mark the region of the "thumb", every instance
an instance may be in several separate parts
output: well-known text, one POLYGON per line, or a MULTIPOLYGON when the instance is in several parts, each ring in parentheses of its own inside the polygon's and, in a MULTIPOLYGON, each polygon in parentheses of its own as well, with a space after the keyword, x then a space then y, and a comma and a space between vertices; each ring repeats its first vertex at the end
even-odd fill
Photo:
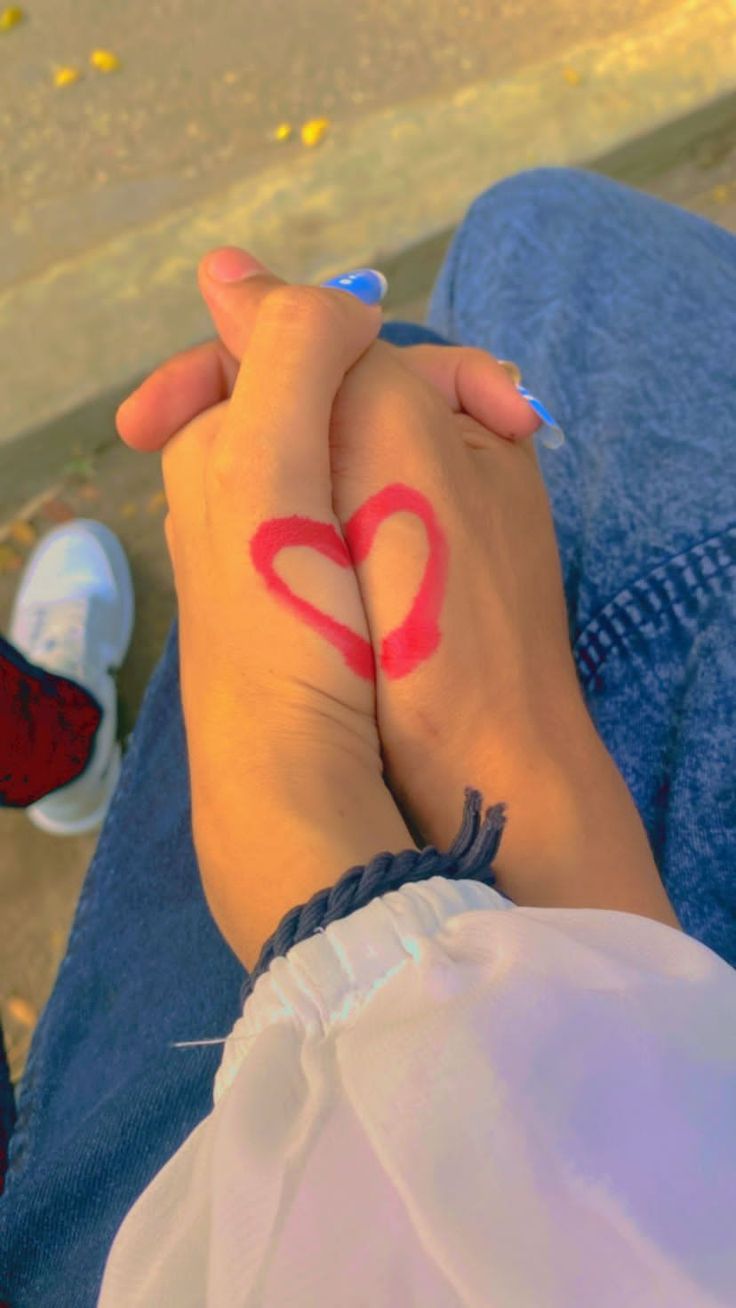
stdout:
MULTIPOLYGON (((246 251, 232 247, 222 247, 215 253, 210 252, 199 264, 197 272, 198 285, 209 312, 217 335, 229 353, 237 362, 242 359, 248 346, 261 296, 273 287, 290 285, 286 281, 278 277, 246 251), (261 294, 254 294, 253 287, 248 284, 255 273, 265 273, 261 294), (216 273, 218 268, 226 273, 224 277, 216 273)), ((387 278, 371 269, 359 269, 330 279, 320 284, 324 288, 342 289, 372 305, 382 302, 388 289, 387 278), (366 290, 369 298, 365 299, 366 290)))
POLYGON ((279 278, 249 253, 236 247, 228 246, 210 252, 200 262, 197 269, 197 282, 215 328, 216 334, 239 365, 245 353, 255 321, 260 299, 250 284, 254 273, 266 274, 261 285, 261 294, 278 285, 286 285, 285 281, 279 278))
MULTIPOLYGON (((325 522, 333 520, 329 436, 333 404, 347 373, 375 341, 382 323, 381 303, 370 306, 336 290, 286 283, 268 273, 254 272, 238 290, 243 316, 250 318, 249 338, 226 413, 212 451, 214 477, 236 494, 248 517, 301 513, 325 522)), ((348 290, 350 273, 338 280, 348 290)))

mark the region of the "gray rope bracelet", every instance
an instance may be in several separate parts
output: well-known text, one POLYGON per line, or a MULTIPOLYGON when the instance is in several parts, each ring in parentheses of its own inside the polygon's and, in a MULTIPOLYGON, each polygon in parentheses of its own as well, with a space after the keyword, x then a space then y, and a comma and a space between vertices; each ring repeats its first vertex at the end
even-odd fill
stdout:
POLYGON ((502 803, 488 808, 482 828, 479 823, 483 797, 478 790, 466 786, 464 811, 460 831, 447 853, 442 853, 433 846, 403 851, 398 854, 381 852, 368 864, 351 867, 334 886, 316 892, 306 905, 294 907, 285 915, 274 933, 263 946, 257 964, 240 990, 241 1008, 259 976, 266 971, 275 957, 283 956, 296 944, 310 937, 323 927, 365 906, 375 897, 390 892, 409 882, 417 882, 439 875, 454 879, 475 879, 494 887, 495 881, 490 865, 496 856, 506 821, 506 805, 502 803))

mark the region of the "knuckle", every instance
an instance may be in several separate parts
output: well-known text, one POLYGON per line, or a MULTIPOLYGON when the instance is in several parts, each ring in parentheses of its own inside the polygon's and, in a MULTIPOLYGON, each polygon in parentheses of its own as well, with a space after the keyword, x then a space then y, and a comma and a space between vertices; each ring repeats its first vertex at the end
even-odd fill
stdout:
POLYGON ((237 458, 231 446, 225 441, 216 442, 211 450, 206 466, 206 484, 211 483, 218 496, 232 488, 234 484, 237 470, 237 458))
POLYGON ((280 330, 312 330, 321 323, 333 320, 335 307, 331 297, 325 295, 319 288, 302 285, 285 284, 274 288, 265 297, 261 306, 261 312, 266 322, 271 326, 280 330))

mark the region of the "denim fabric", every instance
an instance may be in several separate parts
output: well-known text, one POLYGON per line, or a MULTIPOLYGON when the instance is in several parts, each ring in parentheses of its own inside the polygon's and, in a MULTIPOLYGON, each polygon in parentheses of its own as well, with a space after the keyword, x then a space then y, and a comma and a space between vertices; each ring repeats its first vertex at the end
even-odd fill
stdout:
MULTIPOLYGON (((736 475, 736 238, 707 221, 586 170, 545 168, 521 172, 491 187, 473 203, 450 245, 432 296, 426 330, 402 323, 385 325, 380 336, 398 345, 435 340, 479 346, 520 365, 525 385, 548 406, 568 435, 560 451, 537 450, 552 503, 563 567, 572 646, 590 713, 642 813, 663 880, 684 929, 736 966, 736 692, 735 667, 736 475)), ((118 786, 87 875, 55 988, 36 1028, 20 1096, 5 1193, 0 1200, 0 1297, 21 1308, 93 1308, 113 1237, 135 1199, 212 1107, 212 1085, 222 1046, 175 1049, 170 1042, 225 1036, 238 1015, 244 970, 220 935, 206 907, 194 854, 175 621, 145 697, 118 786)), ((485 795, 485 805, 503 802, 504 795, 485 795)))

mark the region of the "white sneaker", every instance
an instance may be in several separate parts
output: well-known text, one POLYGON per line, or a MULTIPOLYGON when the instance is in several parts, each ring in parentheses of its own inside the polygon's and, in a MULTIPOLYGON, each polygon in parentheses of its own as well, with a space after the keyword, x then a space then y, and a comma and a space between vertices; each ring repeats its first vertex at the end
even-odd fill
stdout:
POLYGON ((26 809, 30 821, 50 834, 77 835, 102 827, 121 769, 121 750, 117 739, 117 687, 109 671, 118 669, 124 660, 132 637, 135 602, 129 563, 119 540, 107 526, 94 520, 74 519, 55 528, 43 537, 27 559, 13 607, 7 639, 33 664, 68 677, 91 691, 105 711, 84 773, 26 809))

